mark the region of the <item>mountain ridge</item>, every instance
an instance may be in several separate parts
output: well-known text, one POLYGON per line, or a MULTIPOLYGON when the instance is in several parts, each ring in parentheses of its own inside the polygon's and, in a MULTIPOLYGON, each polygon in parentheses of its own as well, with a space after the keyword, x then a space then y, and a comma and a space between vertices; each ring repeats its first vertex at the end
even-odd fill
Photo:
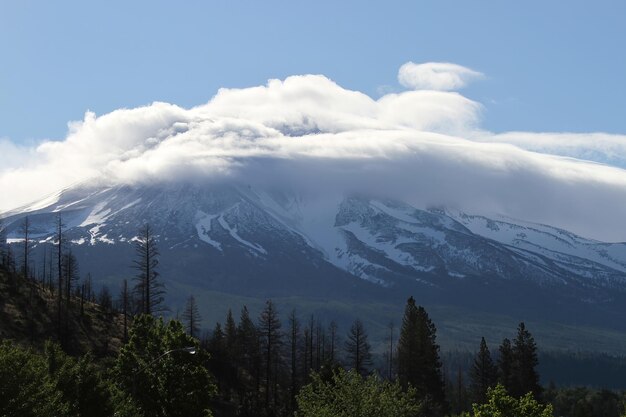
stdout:
POLYGON ((170 278, 171 299, 179 306, 184 298, 182 287, 256 297, 323 297, 367 303, 375 302, 394 303, 412 293, 426 305, 457 305, 471 310, 513 315, 523 313, 534 319, 549 316, 565 323, 626 329, 620 322, 626 317, 626 245, 586 239, 561 229, 497 216, 472 215, 444 208, 420 209, 400 201, 363 195, 328 195, 318 198, 280 190, 258 189, 244 184, 182 183, 105 187, 82 184, 57 193, 57 200, 29 206, 31 211, 9 213, 4 219, 11 243, 19 243, 21 219, 28 214, 36 253, 53 244, 54 225, 58 214, 64 220, 66 237, 85 271, 91 271, 96 280, 113 285, 130 276, 134 241, 141 226, 150 222, 158 240, 162 258, 162 276, 170 278))

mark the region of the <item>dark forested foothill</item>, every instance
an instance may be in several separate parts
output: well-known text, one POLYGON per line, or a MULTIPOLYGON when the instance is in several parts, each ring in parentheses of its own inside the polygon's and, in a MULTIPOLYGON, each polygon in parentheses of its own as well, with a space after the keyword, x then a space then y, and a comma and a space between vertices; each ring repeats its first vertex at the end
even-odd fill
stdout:
MULTIPOLYGON (((397 337, 390 326, 388 346, 391 352, 375 353, 368 339, 367 324, 356 318, 349 328, 341 329, 336 322, 309 315, 303 318, 295 309, 283 312, 280 305, 269 299, 259 314, 253 316, 245 305, 237 314, 229 310, 222 322, 204 324, 195 298, 189 294, 181 321, 163 318, 165 282, 159 275, 158 251, 148 226, 137 244, 135 291, 124 280, 116 295, 108 287, 94 288, 89 272, 81 277, 80 265, 64 246, 63 225, 59 219, 55 251, 47 253, 40 275, 20 264, 0 238, 0 338, 0 415, 13 416, 297 416, 490 416, 545 417, 554 415, 576 417, 619 417, 623 414, 624 395, 616 391, 540 385, 538 348, 527 326, 521 322, 511 339, 504 339, 499 347, 490 349, 484 337, 477 344, 477 350, 464 364, 443 360, 437 340, 437 329, 424 307, 409 297, 397 337)), ((22 257, 30 255, 25 243, 22 257)))

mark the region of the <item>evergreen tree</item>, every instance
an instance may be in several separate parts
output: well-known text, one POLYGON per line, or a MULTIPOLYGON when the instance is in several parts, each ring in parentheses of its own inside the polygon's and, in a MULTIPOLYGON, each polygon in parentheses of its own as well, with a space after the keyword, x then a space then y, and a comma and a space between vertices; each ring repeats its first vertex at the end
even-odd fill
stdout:
POLYGON ((388 377, 389 381, 393 379, 393 356, 394 348, 393 350, 394 332, 394 323, 390 322, 388 327, 389 329, 389 349, 387 353, 388 377))
POLYGON ((98 294, 97 301, 100 306, 105 313, 109 314, 113 312, 113 301, 112 297, 111 292, 108 286, 103 285, 100 290, 98 294))
POLYGON ((329 327, 329 362, 332 366, 336 361, 336 347, 338 340, 337 338, 338 334, 338 327, 336 321, 331 321, 329 327))
POLYGON ((479 352, 477 354, 470 372, 472 398, 473 402, 481 404, 485 403, 487 398, 487 392, 488 388, 493 387, 497 384, 498 376, 498 370, 496 366, 493 362, 487 345, 484 336, 481 340, 479 352))
POLYGON ((157 271, 159 253, 154 235, 149 224, 146 224, 142 230, 135 245, 136 253, 136 258, 134 261, 134 267, 138 272, 135 278, 136 283, 135 288, 139 300, 141 313, 151 315, 164 310, 163 305, 164 297, 163 299, 164 290, 157 271))
POLYGON ((75 284, 79 279, 79 272, 78 261, 71 251, 71 250, 63 256, 63 261, 62 265, 63 271, 63 277, 65 296, 66 312, 69 312, 72 290, 75 284))
POLYGON ((457 368, 456 380, 454 384, 450 384, 451 388, 451 401, 452 412, 456 415, 460 415, 464 412, 469 410, 470 406, 470 400, 464 380, 462 367, 457 368))
POLYGON ((293 411, 296 409, 296 396, 299 388, 297 366, 298 344, 300 328, 300 324, 296 314, 296 310, 293 309, 289 317, 289 328, 290 326, 289 338, 291 366, 290 373, 290 410, 293 411))
POLYGON ((498 382, 505 388, 507 392, 512 393, 515 385, 514 376, 514 357, 511 343, 509 339, 505 338, 499 348, 498 369, 498 382))
POLYGON ((185 323, 187 332, 191 337, 198 337, 199 335, 201 318, 195 298, 193 295, 190 295, 187 301, 185 309, 182 316, 183 322, 185 323))
POLYGON ((530 392, 537 398, 540 396, 542 389, 539 383, 539 375, 536 369, 538 364, 537 347, 534 338, 526 328, 522 321, 518 327, 518 332, 513 346, 514 368, 514 382, 512 395, 516 397, 520 397, 530 392))
POLYGON ((248 309, 245 305, 241 310, 240 320, 237 330, 238 349, 237 362, 241 366, 243 375, 239 389, 239 397, 242 404, 243 411, 243 415, 254 416, 257 414, 259 407, 259 396, 261 381, 261 356, 258 330, 250 317, 248 309))
POLYGON ((446 406, 445 402, 444 385, 441 369, 442 365, 439 355, 439 347, 436 341, 436 327, 422 306, 416 306, 414 298, 410 297, 407 302, 401 328, 397 352, 398 374, 399 382, 405 389, 409 386, 416 388, 419 394, 430 401, 426 406, 431 415, 441 415, 445 410, 446 406))
MULTIPOLYGON (((127 278, 123 280, 122 288, 120 294, 119 304, 123 317, 123 340, 125 344, 128 339, 128 318, 130 306, 130 303, 128 287, 128 283, 127 278)), ((82 287, 86 289, 86 284, 82 287)))
POLYGON ((237 344, 237 326, 233 317, 231 309, 229 309, 226 318, 224 332, 225 330, 225 338, 226 348, 230 358, 234 360, 236 356, 237 344))
POLYGON ((221 359, 222 363, 225 359, 226 353, 225 337, 222 328, 221 323, 217 322, 210 337, 208 346, 213 358, 217 360, 217 359, 221 359))
POLYGON ((276 378, 274 365, 280 360, 280 352, 282 341, 281 324, 274 303, 270 300, 268 300, 264 309, 261 313, 258 326, 261 345, 264 353, 265 369, 265 406, 267 410, 274 412, 276 407, 276 402, 273 404, 269 403, 273 393, 275 398, 276 391, 273 388, 273 380, 276 378))
POLYGON ((362 376, 369 374, 369 368, 372 364, 371 355, 370 351, 371 347, 368 341, 368 336, 361 320, 356 319, 353 323, 348 334, 345 344, 346 353, 349 366, 362 376))

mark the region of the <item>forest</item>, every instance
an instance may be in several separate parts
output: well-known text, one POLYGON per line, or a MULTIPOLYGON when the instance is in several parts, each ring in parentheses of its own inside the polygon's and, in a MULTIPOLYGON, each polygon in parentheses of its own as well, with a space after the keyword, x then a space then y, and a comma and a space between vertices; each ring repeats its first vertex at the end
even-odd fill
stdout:
POLYGON ((27 216, 22 223, 23 240, 8 246, 5 230, 0 223, 0 292, 2 303, 0 318, 0 416, 434 416, 524 416, 624 417, 625 392, 613 390, 550 384, 542 386, 539 371, 539 347, 523 321, 498 346, 489 348, 484 338, 476 341, 476 351, 465 368, 445 361, 437 341, 437 328, 424 307, 408 294, 400 329, 390 327, 387 351, 382 355, 372 351, 366 326, 358 318, 343 332, 334 321, 325 323, 313 316, 301 317, 296 309, 285 313, 270 299, 258 316, 253 317, 245 306, 236 314, 231 311, 209 331, 204 332, 197 302, 191 294, 180 317, 171 317, 165 305, 165 284, 160 276, 158 242, 149 224, 142 229, 135 243, 134 280, 123 282, 118 295, 105 286, 94 289, 89 273, 81 278, 78 262, 64 238, 62 221, 59 217, 53 248, 36 272, 29 257, 33 243, 27 216))

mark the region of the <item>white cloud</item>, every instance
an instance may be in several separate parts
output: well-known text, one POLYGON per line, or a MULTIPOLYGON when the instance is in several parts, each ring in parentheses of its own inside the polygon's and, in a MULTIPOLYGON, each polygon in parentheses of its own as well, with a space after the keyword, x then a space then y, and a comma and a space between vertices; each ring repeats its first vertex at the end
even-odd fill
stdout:
POLYGON ((477 135, 476 140, 491 143, 508 143, 530 151, 579 159, 610 165, 626 169, 626 135, 621 135, 601 133, 543 133, 521 132, 509 132, 500 134, 494 134, 484 133, 477 135))
POLYGON ((432 62, 419 64, 408 62, 400 67, 398 74, 398 80, 400 84, 407 88, 418 90, 435 90, 448 91, 461 89, 473 80, 482 78, 483 74, 457 64, 432 62))
POLYGON ((398 198, 420 206, 444 205, 474 213, 499 214, 555 225, 591 237, 608 240, 626 240, 626 220, 622 220, 626 199, 626 172, 621 168, 626 156, 623 136, 602 134, 572 135, 516 133, 497 135, 479 130, 481 105, 451 91, 411 91, 385 95, 376 101, 362 93, 344 89, 325 77, 308 75, 269 81, 266 86, 240 89, 222 89, 208 104, 188 109, 161 102, 135 109, 122 109, 98 117, 89 111, 82 122, 72 122, 65 140, 45 142, 34 148, 20 148, 0 140, 0 164, 0 209, 9 209, 85 179, 94 178, 113 184, 176 180, 188 178, 237 181, 264 186, 283 186, 324 195, 331 192, 361 192, 398 198), (602 165, 582 159, 612 163, 617 166, 602 165))

